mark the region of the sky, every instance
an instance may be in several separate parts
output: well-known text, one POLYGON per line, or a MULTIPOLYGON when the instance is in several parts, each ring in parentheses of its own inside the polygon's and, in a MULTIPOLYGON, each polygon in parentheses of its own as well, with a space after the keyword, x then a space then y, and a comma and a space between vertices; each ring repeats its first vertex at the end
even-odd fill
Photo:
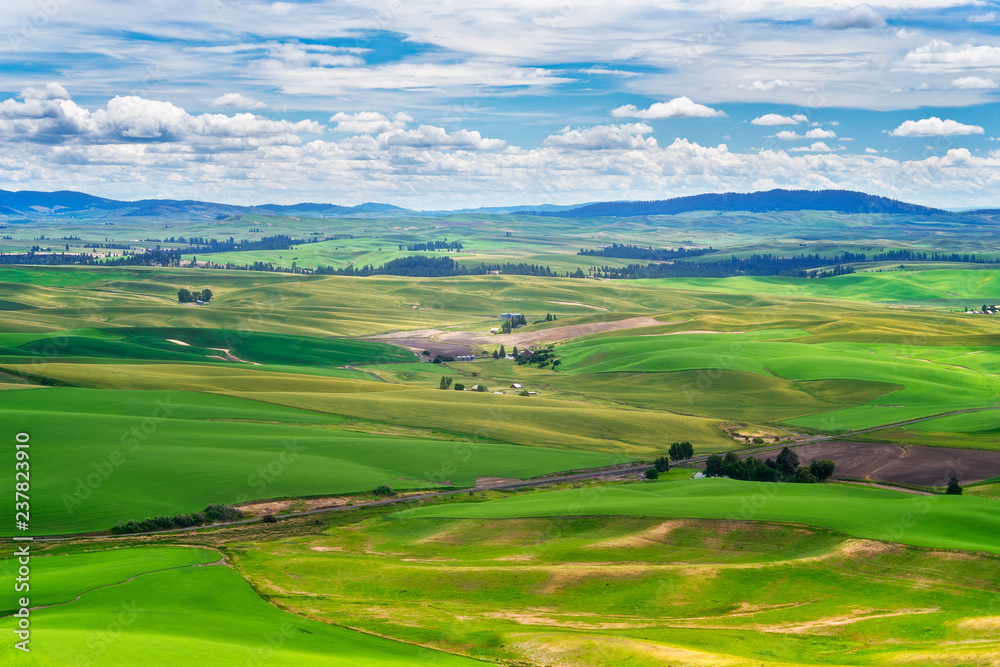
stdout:
POLYGON ((745 192, 775 188, 852 189, 945 208, 1000 206, 1000 2, 953 0, 890 0, 874 5, 810 0, 683 0, 594 2, 579 0, 314 0, 270 2, 253 0, 25 0, 0 7, 0 189, 79 190, 117 199, 185 198, 242 204, 324 202, 351 205, 371 200, 420 209, 579 203, 602 200, 649 200, 706 192, 745 192))

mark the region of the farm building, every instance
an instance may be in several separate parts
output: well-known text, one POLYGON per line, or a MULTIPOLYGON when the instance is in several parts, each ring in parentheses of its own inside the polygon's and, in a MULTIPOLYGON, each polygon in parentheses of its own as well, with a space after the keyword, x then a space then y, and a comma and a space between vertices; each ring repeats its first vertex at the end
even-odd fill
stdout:
POLYGON ((520 389, 522 388, 522 385, 518 383, 512 383, 509 388, 520 389))
POLYGON ((475 361, 476 358, 475 355, 461 355, 455 358, 459 362, 468 362, 475 361))

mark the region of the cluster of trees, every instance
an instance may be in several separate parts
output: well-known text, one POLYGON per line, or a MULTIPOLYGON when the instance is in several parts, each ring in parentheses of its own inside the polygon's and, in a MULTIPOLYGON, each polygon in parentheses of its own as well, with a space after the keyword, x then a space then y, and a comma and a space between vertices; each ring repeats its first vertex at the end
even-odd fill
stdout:
MULTIPOLYGON (((456 241, 448 242, 446 238, 442 241, 434 241, 423 243, 418 243, 405 246, 406 251, 425 251, 448 250, 460 250, 464 247, 460 242, 456 241)), ((399 245, 399 250, 403 250, 404 246, 399 245)))
POLYGON ((854 267, 850 265, 846 266, 838 264, 833 269, 822 271, 814 270, 808 272, 804 271, 799 274, 799 277, 816 278, 824 278, 856 273, 854 267))
POLYGON ((179 250, 163 250, 157 249, 146 251, 142 253, 127 253, 117 257, 99 258, 92 254, 70 254, 66 253, 38 254, 34 250, 27 253, 0 254, 0 265, 75 265, 98 266, 145 266, 176 267, 180 266, 181 254, 179 250))
POLYGON ((595 256, 660 261, 672 260, 679 258, 701 256, 715 251, 710 247, 706 249, 687 249, 680 247, 673 249, 655 249, 651 246, 645 247, 628 244, 614 243, 610 246, 591 250, 581 249, 577 254, 583 256, 595 256))
POLYGON ((808 466, 800 466, 798 455, 786 446, 773 460, 769 458, 763 461, 751 457, 741 460, 737 454, 729 452, 723 458, 716 454, 709 456, 706 462, 705 475, 709 477, 727 477, 741 480, 771 482, 814 483, 828 479, 834 473, 835 465, 831 460, 815 460, 808 466))
POLYGON ((116 243, 87 243, 82 246, 89 249, 107 249, 130 250, 131 246, 130 244, 116 243))
MULTIPOLYGON (((234 237, 222 241, 199 237, 192 237, 185 242, 195 246, 194 250, 204 253, 215 253, 260 250, 287 250, 296 245, 319 242, 321 239, 295 239, 287 235, 265 236, 258 240, 244 240, 236 241, 234 237)), ((186 241, 181 237, 180 244, 186 241)))
POLYGON ((667 455, 656 458, 653 463, 653 467, 646 471, 645 476, 648 479, 657 479, 659 475, 668 471, 671 466, 671 461, 675 462, 691 458, 694 454, 693 445, 687 441, 682 442, 675 442, 670 445, 667 455))
POLYGON ((180 514, 173 516, 160 516, 137 520, 130 520, 116 524, 112 529, 112 534, 125 534, 140 533, 191 527, 221 522, 238 520, 244 516, 243 512, 231 506, 224 504, 213 504, 206 507, 204 511, 187 514, 180 514))
POLYGON ((504 319, 500 328, 502 334, 509 334, 514 329, 518 327, 527 325, 526 319, 523 314, 517 314, 512 317, 504 319))
POLYGON ((178 303, 191 303, 200 300, 206 303, 210 302, 213 296, 212 290, 206 288, 200 291, 197 290, 193 291, 183 288, 178 291, 178 303))
POLYGON ((450 389, 454 378, 442 376, 439 384, 439 389, 446 390, 450 389))
POLYGON ((383 484, 378 486, 373 490, 373 494, 377 496, 386 497, 393 496, 397 494, 389 485, 383 484))
POLYGON ((834 257, 824 257, 817 254, 799 255, 791 257, 780 257, 770 254, 756 254, 743 258, 734 257, 717 262, 704 262, 682 261, 645 265, 631 264, 624 268, 612 267, 596 267, 590 274, 597 278, 629 279, 676 277, 728 277, 740 275, 763 276, 779 275, 804 276, 804 271, 834 264, 842 264, 864 261, 864 255, 852 253, 844 253, 834 257))

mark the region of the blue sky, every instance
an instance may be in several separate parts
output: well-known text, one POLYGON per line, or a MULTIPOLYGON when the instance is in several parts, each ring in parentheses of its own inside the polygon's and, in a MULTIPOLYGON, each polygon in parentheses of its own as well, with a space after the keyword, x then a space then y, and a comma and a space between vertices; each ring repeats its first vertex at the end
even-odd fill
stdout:
POLYGON ((353 204, 374 199, 419 209, 659 198, 710 191, 747 191, 772 187, 851 188, 942 207, 1000 206, 1000 3, 956 0, 888 0, 880 5, 778 0, 642 1, 520 0, 511 2, 370 0, 290 2, 243 0, 27 0, 0 11, 0 187, 7 189, 78 189, 117 198, 180 197, 243 203, 318 201, 353 204))

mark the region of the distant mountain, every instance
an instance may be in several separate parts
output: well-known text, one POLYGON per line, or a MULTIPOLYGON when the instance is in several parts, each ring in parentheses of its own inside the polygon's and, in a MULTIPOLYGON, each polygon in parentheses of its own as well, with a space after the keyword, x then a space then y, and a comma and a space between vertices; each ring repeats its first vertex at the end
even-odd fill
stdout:
POLYGON ((111 214, 123 216, 146 217, 170 217, 183 216, 215 219, 242 214, 317 215, 390 215, 409 214, 413 211, 388 204, 368 203, 350 207, 326 203, 303 203, 288 205, 267 204, 259 206, 243 206, 191 200, 151 199, 132 201, 119 201, 72 191, 42 192, 36 191, 21 191, 15 192, 0 190, 0 215, 92 217, 111 214))
POLYGON ((654 215, 670 215, 693 211, 731 211, 764 212, 806 210, 821 210, 845 213, 889 213, 919 215, 946 214, 946 211, 902 202, 884 197, 859 192, 842 190, 823 190, 819 191, 774 189, 766 192, 710 194, 681 197, 665 200, 604 202, 591 204, 565 211, 519 211, 519 213, 568 218, 593 217, 624 217, 654 215))
MULTIPOLYGON (((812 191, 779 189, 766 192, 706 194, 655 201, 634 201, 602 202, 571 206, 545 205, 534 207, 516 206, 418 212, 388 204, 368 203, 350 207, 327 203, 271 204, 244 206, 191 200, 151 199, 135 201, 119 201, 72 191, 45 192, 0 190, 0 215, 20 215, 30 219, 45 216, 96 218, 111 216, 128 216, 157 218, 186 217, 217 219, 244 214, 320 216, 347 216, 370 217, 381 216, 477 214, 504 214, 513 213, 570 218, 615 216, 667 215, 699 210, 760 212, 806 210, 824 210, 845 213, 896 213, 916 215, 949 214, 944 211, 859 192, 835 190, 812 191)), ((988 213, 988 211, 972 211, 967 213, 988 213)))

